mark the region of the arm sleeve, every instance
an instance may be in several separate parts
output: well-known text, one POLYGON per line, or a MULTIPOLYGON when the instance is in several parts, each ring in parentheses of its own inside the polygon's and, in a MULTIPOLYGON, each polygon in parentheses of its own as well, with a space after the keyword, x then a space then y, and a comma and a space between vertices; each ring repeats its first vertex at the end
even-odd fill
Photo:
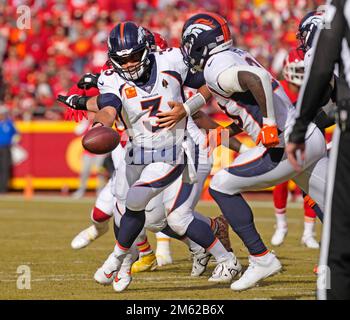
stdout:
POLYGON ((310 68, 300 93, 297 105, 298 114, 293 132, 290 137, 290 141, 297 143, 303 142, 308 125, 316 115, 318 110, 322 105, 322 99, 332 78, 335 63, 338 61, 340 54, 342 37, 344 32, 345 22, 343 14, 342 0, 332 0, 329 8, 326 13, 325 19, 329 27, 319 30, 314 43, 315 49, 310 61, 310 68), (324 48, 333 48, 328 50, 324 48))
POLYGON ((122 102, 118 96, 112 93, 103 93, 105 94, 100 94, 97 98, 97 105, 99 109, 101 109, 105 107, 110 106, 114 107, 117 110, 118 114, 121 110, 122 106, 122 102))

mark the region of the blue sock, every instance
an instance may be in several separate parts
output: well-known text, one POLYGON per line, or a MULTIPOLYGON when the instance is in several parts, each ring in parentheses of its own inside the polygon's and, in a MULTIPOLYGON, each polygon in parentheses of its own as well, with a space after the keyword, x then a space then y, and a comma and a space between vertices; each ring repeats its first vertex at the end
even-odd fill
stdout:
POLYGON ((187 228, 185 235, 190 239, 199 245, 204 248, 207 248, 211 246, 215 240, 215 237, 209 225, 202 221, 198 219, 194 218, 187 228))
POLYGON ((253 216, 251 209, 247 203, 240 194, 234 195, 230 195, 219 192, 209 188, 209 192, 216 202, 220 208, 224 216, 235 232, 241 239, 251 255, 257 255, 267 251, 267 249, 255 227, 253 216))
POLYGON ((145 210, 137 211, 133 211, 127 208, 125 213, 121 219, 120 226, 118 234, 118 242, 122 247, 126 248, 130 248, 133 243, 143 228, 145 223, 145 210))
POLYGON ((115 239, 118 240, 119 227, 116 225, 115 221, 113 221, 113 225, 114 229, 113 228, 114 231, 115 239))

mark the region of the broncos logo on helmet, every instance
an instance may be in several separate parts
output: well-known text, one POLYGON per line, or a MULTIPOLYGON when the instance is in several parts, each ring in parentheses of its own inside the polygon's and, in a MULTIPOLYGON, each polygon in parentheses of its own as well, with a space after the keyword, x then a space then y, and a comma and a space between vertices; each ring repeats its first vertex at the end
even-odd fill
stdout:
POLYGON ((324 19, 324 13, 320 11, 313 11, 306 14, 301 21, 299 25, 297 35, 296 34, 297 39, 301 42, 300 47, 300 49, 306 52, 312 47, 312 43, 315 35, 318 29, 322 28, 325 22, 324 19))
POLYGON ((113 67, 119 75, 127 80, 136 80, 142 77, 149 69, 150 62, 149 57, 149 52, 150 52, 145 30, 140 26, 137 25, 133 22, 123 22, 116 25, 112 30, 108 38, 108 54, 110 62, 113 67))
POLYGON ((232 44, 231 34, 226 20, 221 16, 217 14, 208 12, 194 15, 185 22, 182 32, 182 39, 181 50, 183 54, 185 63, 190 67, 192 71, 202 71, 206 62, 211 55, 229 49, 232 44))

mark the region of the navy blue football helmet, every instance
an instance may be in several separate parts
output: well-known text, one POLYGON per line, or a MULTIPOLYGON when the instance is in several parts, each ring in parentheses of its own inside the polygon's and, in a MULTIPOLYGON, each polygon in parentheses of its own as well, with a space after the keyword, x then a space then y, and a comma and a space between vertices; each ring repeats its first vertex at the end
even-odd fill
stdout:
POLYGON ((108 54, 110 62, 118 74, 125 79, 134 81, 140 79, 149 69, 150 62, 149 57, 149 52, 150 52, 145 30, 133 22, 123 22, 116 25, 110 33, 108 40, 108 54), (131 67, 122 66, 129 62, 138 62, 137 64, 131 67))
POLYGON ((229 49, 232 45, 232 37, 226 20, 218 14, 206 12, 194 15, 185 22, 182 32, 182 37, 181 50, 186 64, 190 67, 192 71, 203 71, 206 62, 211 55, 229 49))
POLYGON ((301 21, 299 25, 298 30, 296 37, 300 42, 300 46, 299 48, 304 51, 305 54, 312 46, 312 43, 316 33, 318 29, 323 27, 324 23, 324 19, 323 12, 319 11, 313 11, 306 14, 301 21))

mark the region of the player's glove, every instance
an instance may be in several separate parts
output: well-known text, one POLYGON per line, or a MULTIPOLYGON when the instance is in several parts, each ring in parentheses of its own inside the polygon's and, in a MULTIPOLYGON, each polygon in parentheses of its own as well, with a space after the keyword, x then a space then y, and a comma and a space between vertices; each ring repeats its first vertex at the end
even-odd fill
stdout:
POLYGON ((256 145, 260 144, 260 141, 265 147, 269 148, 273 147, 279 144, 278 129, 276 124, 269 123, 268 119, 264 118, 263 121, 263 126, 260 132, 256 141, 256 145))
POLYGON ((72 120, 73 118, 77 122, 81 121, 84 118, 88 119, 87 112, 87 108, 86 104, 89 97, 84 96, 80 96, 76 94, 72 94, 74 95, 67 96, 59 95, 57 100, 62 103, 63 103, 67 106, 66 110, 64 114, 64 119, 68 121, 72 120))
POLYGON ((97 82, 100 75, 99 73, 95 74, 89 73, 87 73, 83 75, 77 84, 78 88, 86 90, 93 88, 97 88, 98 86, 97 82))

